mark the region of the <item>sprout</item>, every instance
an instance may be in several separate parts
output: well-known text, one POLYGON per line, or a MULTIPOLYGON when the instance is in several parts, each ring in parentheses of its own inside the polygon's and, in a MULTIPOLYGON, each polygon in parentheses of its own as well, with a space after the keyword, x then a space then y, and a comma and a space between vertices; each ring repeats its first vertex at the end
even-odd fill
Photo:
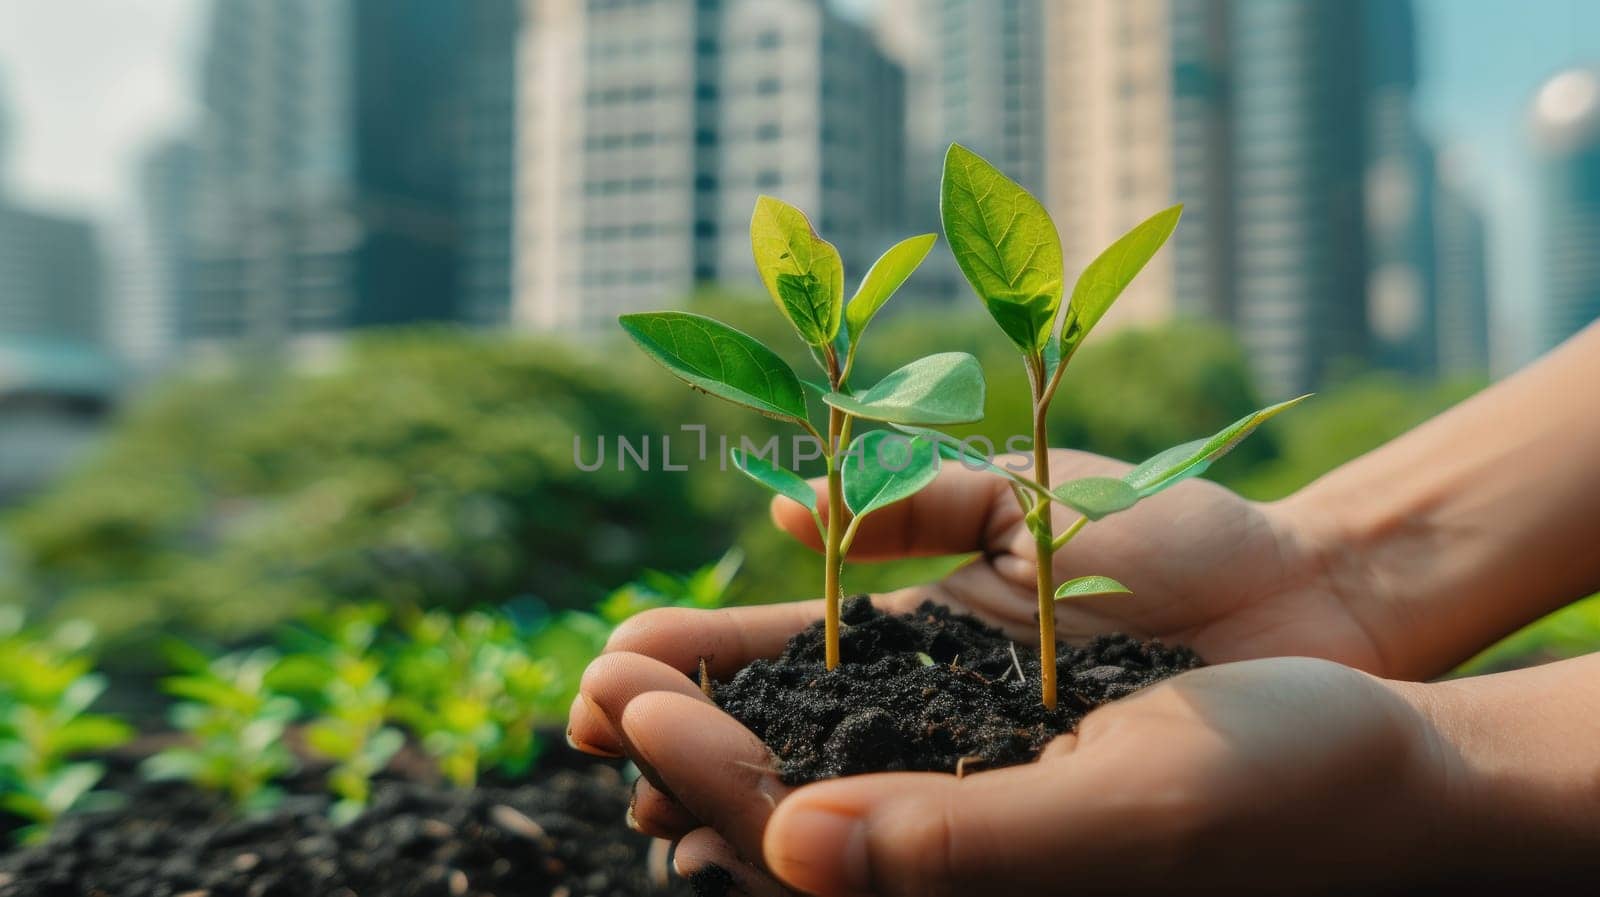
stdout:
POLYGON ((384 660, 374 645, 387 612, 376 604, 342 607, 303 629, 292 630, 285 638, 299 643, 300 650, 285 657, 269 674, 268 683, 278 690, 304 695, 317 714, 303 730, 307 749, 335 763, 327 775, 327 787, 338 798, 329 815, 340 825, 357 817, 370 800, 372 778, 385 768, 404 743, 404 734, 387 723, 392 688, 384 676, 384 660))
POLYGON ((1182 207, 1177 205, 1153 215, 1112 244, 1082 271, 1063 310, 1064 275, 1059 236, 1045 208, 1032 196, 975 153, 953 144, 946 155, 940 198, 941 217, 946 237, 961 269, 985 307, 1022 356, 1032 395, 1033 473, 1032 479, 943 443, 940 452, 982 466, 1009 479, 1036 547, 1042 702, 1048 709, 1056 708, 1055 600, 1127 592, 1127 588, 1106 576, 1081 577, 1053 588, 1053 556, 1089 522, 1129 508, 1139 501, 1204 470, 1266 420, 1304 400, 1305 396, 1252 413, 1212 436, 1169 449, 1141 463, 1123 477, 1090 477, 1052 485, 1046 426, 1047 413, 1066 366, 1095 325, 1175 229, 1182 207), (1051 520, 1051 503, 1064 504, 1082 516, 1058 536, 1051 520))
POLYGON ((171 708, 170 718, 175 727, 191 736, 188 744, 164 750, 145 760, 143 771, 151 779, 178 779, 227 796, 239 810, 249 813, 268 811, 281 801, 282 791, 271 783, 296 768, 295 758, 284 742, 285 730, 301 711, 297 700, 275 691, 268 680, 279 661, 278 654, 266 649, 239 652, 212 659, 190 647, 174 644, 168 647, 169 658, 183 673, 163 680, 164 691, 182 700, 171 708))
POLYGON ((887 250, 864 276, 852 300, 845 302, 843 265, 835 247, 817 235, 801 210, 765 195, 757 200, 750 229, 757 270, 776 306, 795 331, 826 378, 824 383, 804 382, 782 358, 754 338, 710 318, 678 311, 622 315, 620 324, 641 349, 691 387, 801 428, 819 442, 826 473, 826 519, 818 510, 818 497, 810 484, 774 460, 740 448, 730 452, 734 466, 755 481, 810 510, 824 546, 825 662, 830 671, 838 666, 842 564, 862 520, 872 512, 912 495, 935 477, 940 462, 931 439, 875 431, 850 438, 856 418, 920 427, 973 422, 982 418, 985 387, 978 361, 963 352, 938 354, 912 362, 862 391, 853 390, 850 380, 861 338, 877 312, 923 261, 937 237, 929 233, 904 240, 887 250), (810 423, 806 389, 819 394, 828 411, 825 435, 810 423))
POLYGON ((133 730, 119 719, 87 712, 106 689, 106 678, 91 671, 91 661, 84 652, 87 632, 69 626, 46 638, 20 629, 20 618, 0 619, 0 810, 22 817, 30 823, 17 833, 22 842, 39 842, 61 815, 115 799, 112 795, 94 790, 106 772, 102 764, 74 759, 84 754, 105 751, 129 741, 133 730))

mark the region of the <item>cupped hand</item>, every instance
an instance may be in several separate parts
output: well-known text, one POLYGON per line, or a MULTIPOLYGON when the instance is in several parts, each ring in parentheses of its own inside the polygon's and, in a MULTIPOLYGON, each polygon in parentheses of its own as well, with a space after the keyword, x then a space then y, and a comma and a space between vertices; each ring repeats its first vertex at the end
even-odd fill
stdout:
MULTIPOLYGON (((1342 584, 1330 572, 1350 566, 1329 563, 1330 554, 1343 550, 1330 523, 1291 502, 1267 504, 1249 501, 1214 483, 1192 479, 1121 513, 1089 525, 1053 558, 1056 583, 1092 573, 1110 576, 1132 588, 1133 596, 1109 596, 1057 604, 1058 637, 1069 639, 1118 630, 1190 646, 1212 663, 1272 656, 1299 655, 1330 659, 1379 675, 1410 675, 1385 642, 1392 629, 1370 583, 1342 584)), ((1005 479, 947 460, 938 480, 911 499, 878 511, 864 521, 848 559, 858 562, 977 551, 978 557, 939 582, 887 595, 889 605, 906 609, 928 599, 979 615, 1020 641, 1037 642, 1034 541, 1005 479)), ((1084 452, 1052 452, 1054 482, 1085 476, 1120 476, 1129 465, 1084 452)), ((818 551, 822 547, 808 509, 781 497, 772 506, 778 525, 818 551)), ((1068 509, 1055 507, 1057 533, 1076 518, 1068 509)))
POLYGON ((780 784, 770 752, 752 733, 715 707, 688 676, 703 655, 720 676, 776 649, 809 615, 792 605, 721 612, 669 610, 648 613, 618 632, 616 648, 590 667, 572 721, 573 739, 593 749, 629 753, 644 772, 631 815, 637 827, 657 837, 681 839, 677 863, 684 873, 714 862, 730 872, 743 892, 753 894, 882 895, 1053 894, 1306 893, 1412 882, 1444 869, 1430 864, 1449 819, 1438 738, 1412 695, 1420 686, 1387 682, 1327 661, 1296 658, 1261 660, 1194 671, 1088 714, 1075 735, 1054 740, 1037 763, 958 777, 933 773, 890 773, 846 778, 791 789, 780 784))

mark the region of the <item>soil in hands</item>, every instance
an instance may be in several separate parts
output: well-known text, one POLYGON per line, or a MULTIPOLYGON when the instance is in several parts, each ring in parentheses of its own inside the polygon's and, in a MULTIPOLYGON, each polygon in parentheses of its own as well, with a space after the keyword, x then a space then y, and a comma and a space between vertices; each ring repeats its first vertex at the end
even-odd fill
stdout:
POLYGON ((122 809, 65 818, 44 845, 0 855, 0 897, 358 897, 630 897, 692 894, 687 882, 663 883, 648 867, 649 840, 623 826, 630 790, 614 765, 574 762, 567 769, 545 769, 534 781, 465 789, 393 780, 379 782, 367 812, 346 826, 334 826, 327 817, 329 799, 321 793, 291 794, 272 814, 240 820, 214 796, 182 784, 136 783, 122 809))
POLYGON ((1058 653, 1058 707, 1048 712, 1040 702, 1038 649, 1019 645, 975 618, 927 603, 912 614, 882 615, 862 596, 848 600, 842 612, 841 664, 834 672, 825 670, 822 623, 817 623, 792 638, 780 658, 753 662, 728 682, 713 685, 713 700, 757 734, 778 756, 782 780, 792 785, 847 775, 887 771, 975 771, 1028 762, 1054 737, 1072 731, 1085 714, 1095 707, 1202 664, 1192 650, 1120 635, 1100 636, 1084 646, 1061 646, 1058 653))

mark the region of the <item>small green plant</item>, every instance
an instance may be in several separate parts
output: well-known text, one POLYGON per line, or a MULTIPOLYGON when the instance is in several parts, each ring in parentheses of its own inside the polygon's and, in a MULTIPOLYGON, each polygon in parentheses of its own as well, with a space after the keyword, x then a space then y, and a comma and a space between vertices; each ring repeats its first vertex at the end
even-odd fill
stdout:
POLYGON ((272 783, 295 768, 297 762, 284 740, 288 726, 301 712, 297 700, 274 689, 269 680, 280 659, 276 653, 266 648, 239 652, 212 659, 189 646, 169 645, 168 657, 182 672, 163 681, 164 691, 180 700, 170 711, 172 725, 189 736, 189 744, 164 750, 145 760, 144 773, 152 779, 180 779, 227 796, 239 810, 249 813, 269 810, 279 802, 283 792, 272 783))
MULTIPOLYGON (((966 458, 1008 478, 1036 547, 1038 613, 1040 625, 1042 703, 1050 710, 1056 707, 1056 652, 1054 600, 1128 592, 1126 587, 1106 576, 1086 576, 1053 586, 1053 557, 1089 522, 1129 508, 1139 501, 1202 472, 1265 421, 1304 400, 1305 396, 1252 413, 1216 434, 1160 452, 1120 477, 1089 477, 1052 485, 1046 424, 1048 410, 1068 363, 1096 324, 1173 232, 1183 207, 1175 206, 1157 213, 1117 240, 1084 269, 1063 309, 1064 269, 1058 232, 1045 209, 1033 196, 975 153, 952 144, 945 159, 940 204, 944 234, 963 273, 999 327, 1021 353, 1032 395, 1032 478, 974 456, 966 458), (1051 504, 1062 504, 1081 515, 1059 535, 1054 532, 1051 504)), ((941 453, 962 455, 960 448, 941 444, 941 453)))
POLYGON ((793 471, 742 444, 729 452, 734 466, 755 481, 811 510, 824 547, 825 660, 828 670, 838 666, 842 564, 862 518, 915 493, 936 477, 939 461, 933 442, 920 435, 910 438, 880 430, 850 438, 856 418, 919 427, 975 422, 982 418, 985 386, 977 360, 965 353, 941 353, 913 361, 863 391, 854 390, 850 381, 862 335, 876 314, 922 262, 937 239, 934 233, 911 237, 888 249, 867 272, 851 300, 845 301, 843 264, 836 248, 816 234, 803 212, 772 197, 758 198, 750 227, 756 268, 775 305, 800 338, 825 377, 824 382, 803 381, 776 352, 746 334, 710 318, 682 312, 657 312, 623 315, 619 323, 643 351, 691 387, 796 426, 817 441, 827 476, 826 517, 819 513, 816 491, 793 471), (828 410, 824 433, 810 422, 806 391, 817 393, 828 410))
POLYGON ((105 751, 127 742, 134 735, 130 727, 113 717, 87 712, 105 691, 106 679, 92 671, 92 660, 84 651, 91 632, 80 626, 66 626, 46 638, 22 629, 20 614, 6 614, 0 608, 0 809, 28 821, 17 835, 23 843, 42 840, 56 820, 69 811, 85 809, 115 801, 115 796, 94 790, 106 772, 100 763, 76 759, 85 754, 105 751))
POLYGON ((370 800, 372 778, 382 771, 405 743, 403 732, 388 724, 392 691, 386 677, 384 656, 375 644, 388 613, 379 605, 344 606, 286 634, 284 640, 297 649, 283 658, 268 675, 268 682, 274 689, 304 696, 302 703, 315 708, 315 715, 303 730, 307 749, 334 763, 327 776, 327 787, 339 798, 329 814, 338 823, 346 823, 360 814, 370 800))
POLYGON ((442 612, 419 615, 405 627, 405 636, 389 662, 395 695, 391 704, 393 717, 408 725, 448 780, 464 788, 474 785, 481 770, 495 770, 511 776, 524 774, 537 759, 541 747, 536 726, 566 710, 560 703, 560 671, 552 661, 534 655, 530 634, 504 613, 472 612, 454 618, 442 612))

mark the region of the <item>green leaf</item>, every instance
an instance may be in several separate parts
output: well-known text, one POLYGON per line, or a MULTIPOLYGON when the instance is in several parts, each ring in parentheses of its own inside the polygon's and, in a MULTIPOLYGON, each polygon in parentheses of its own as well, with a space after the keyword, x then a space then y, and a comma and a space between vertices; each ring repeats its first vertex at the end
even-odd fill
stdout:
POLYGON ((52 774, 41 797, 43 803, 51 812, 53 816, 59 816, 69 810, 98 784, 104 775, 104 767, 97 763, 76 763, 63 767, 52 774))
POLYGON ((756 265, 764 283, 780 310, 808 345, 818 348, 828 345, 839 332, 843 306, 843 264, 835 247, 817 235, 802 211, 768 195, 757 199, 751 223, 751 240, 756 265))
POLYGON ((898 424, 947 424, 968 423, 983 419, 985 384, 980 365, 974 357, 966 353, 952 352, 932 355, 912 362, 893 372, 872 387, 852 395, 831 393, 822 397, 828 405, 859 417, 898 424))
POLYGON ((859 437, 852 442, 847 454, 841 457, 844 500, 851 512, 859 517, 909 497, 928 485, 937 477, 940 467, 938 455, 930 441, 919 437, 911 438, 886 430, 875 430, 859 437))
POLYGON ((1062 338, 1066 345, 1065 354, 1079 344, 1170 236, 1176 226, 1183 208, 1181 204, 1161 211, 1136 226, 1106 249, 1083 270, 1075 284, 1068 307, 1062 338))
POLYGON ((1052 333, 1063 290, 1063 266, 1059 235, 1045 208, 1034 197, 979 156, 957 144, 952 144, 945 158, 940 207, 945 236, 965 276, 1001 328, 1023 352, 1031 354, 1043 348, 1052 333))
POLYGON ((893 294, 921 264, 937 240, 937 234, 924 234, 903 240, 886 251, 873 265, 866 274, 853 297, 845 308, 846 324, 850 341, 855 342, 875 315, 893 294))
POLYGON ((1052 490, 1053 496, 1063 503, 1073 508, 1091 520, 1098 520, 1110 514, 1132 507, 1141 497, 1137 490, 1122 480, 1110 477, 1087 477, 1066 482, 1052 490))
POLYGON ((753 338, 722 323, 703 316, 681 312, 654 312, 624 315, 619 318, 621 325, 644 351, 692 387, 775 418, 803 423, 806 418, 806 401, 798 376, 779 356, 753 338))
POLYGON ((60 756, 70 756, 78 753, 108 750, 126 743, 134 737, 134 729, 122 721, 106 716, 80 716, 64 723, 49 736, 51 750, 60 756))
POLYGON ((1264 422, 1310 398, 1309 394, 1255 412, 1242 418, 1210 437, 1189 442, 1164 451, 1144 461, 1123 477, 1124 481, 1138 491, 1141 497, 1148 497, 1185 479, 1201 474, 1216 460, 1228 452, 1264 422))
POLYGON ((772 464, 764 458, 736 448, 730 450, 730 457, 735 467, 751 479, 775 492, 800 504, 809 511, 816 512, 817 496, 815 490, 807 481, 788 469, 772 464))
POLYGON ((1072 579, 1062 584, 1055 592, 1055 598, 1059 600, 1110 594, 1132 594, 1131 590, 1114 579, 1104 576, 1092 575, 1072 579))

